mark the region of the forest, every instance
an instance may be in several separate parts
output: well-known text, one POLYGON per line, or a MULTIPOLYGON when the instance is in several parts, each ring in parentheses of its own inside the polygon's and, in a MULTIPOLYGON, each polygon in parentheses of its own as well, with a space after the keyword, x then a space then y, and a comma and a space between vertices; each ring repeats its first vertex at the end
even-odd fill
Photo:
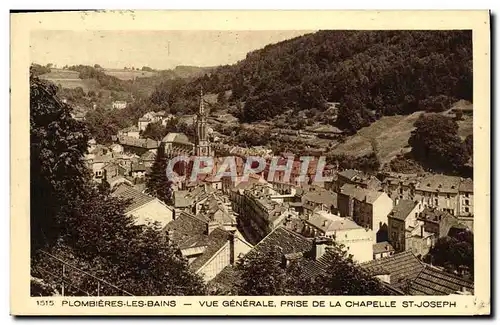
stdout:
MULTIPOLYGON (((234 65, 217 67, 213 72, 188 83, 182 89, 185 99, 192 99, 202 84, 206 92, 217 93, 232 90, 231 103, 244 103, 240 118, 243 123, 270 119, 288 110, 326 110, 326 102, 341 102, 337 124, 340 128, 354 132, 383 115, 409 114, 418 110, 433 111, 442 111, 458 98, 472 101, 472 31, 333 31, 325 30, 267 46, 262 49, 248 53, 245 59, 234 65)), ((164 85, 159 85, 155 92, 170 92, 164 85)))

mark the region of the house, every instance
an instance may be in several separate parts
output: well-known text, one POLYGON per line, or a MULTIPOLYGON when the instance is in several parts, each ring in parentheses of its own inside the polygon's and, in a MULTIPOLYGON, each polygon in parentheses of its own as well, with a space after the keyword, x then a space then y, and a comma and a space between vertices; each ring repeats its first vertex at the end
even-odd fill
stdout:
POLYGON ((352 169, 348 169, 337 173, 337 183, 334 191, 338 192, 343 185, 346 184, 356 185, 361 188, 375 190, 380 190, 383 184, 375 176, 367 175, 362 172, 358 170, 352 169))
POLYGON ((140 162, 138 163, 136 163, 132 164, 131 172, 131 176, 135 179, 145 179, 146 175, 147 168, 144 163, 140 162))
POLYGON ((474 222, 473 218, 474 212, 474 185, 472 179, 462 179, 459 186, 458 205, 458 212, 457 214, 460 221, 461 222, 468 226, 468 228, 473 230, 473 226, 474 222))
POLYGON ((426 207, 423 211, 418 214, 418 220, 423 222, 423 229, 427 232, 435 234, 435 239, 447 236, 452 228, 459 225, 458 218, 454 216, 447 212, 433 208, 426 207))
POLYGON ((328 212, 334 213, 338 213, 337 203, 338 199, 337 194, 333 192, 317 186, 310 186, 303 189, 303 193, 301 197, 301 201, 305 210, 311 212, 317 209, 328 212))
POLYGON ((348 184, 344 184, 337 195, 338 199, 338 207, 341 217, 351 217, 359 225, 373 230, 375 242, 385 241, 388 239, 387 232, 388 216, 393 207, 393 201, 386 193, 369 189, 362 188, 356 185, 348 184))
POLYGON ((194 143, 190 142, 186 135, 182 133, 168 133, 161 141, 164 146, 165 154, 168 157, 174 157, 182 155, 189 156, 194 152, 194 143))
POLYGON ((449 213, 452 215, 459 215, 459 188, 461 181, 460 177, 450 176, 437 174, 435 175, 428 175, 419 180, 419 181, 415 188, 415 199, 420 201, 423 205, 435 208, 449 213))
POLYGON ((152 167, 156 158, 156 153, 157 149, 151 149, 153 150, 149 150, 140 157, 141 162, 143 163, 145 167, 152 167))
MULTIPOLYGON (((403 199, 396 199, 396 204, 388 217, 388 229, 389 241, 398 252, 411 249, 410 247, 416 245, 408 245, 409 241, 416 240, 415 236, 423 235, 420 228, 423 226, 423 222, 418 220, 419 213, 423 211, 423 206, 420 202, 403 199)), ((417 255, 422 254, 421 250, 417 251, 412 251, 417 255)), ((425 236, 423 240, 429 236, 425 236)))
MULTIPOLYGON (((314 241, 301 235, 280 226, 273 230, 249 251, 245 256, 250 258, 254 256, 265 255, 278 250, 280 253, 278 257, 281 265, 285 268, 290 258, 304 256, 309 256, 313 257, 317 253, 318 259, 324 252, 326 243, 322 242, 316 246, 312 245, 314 241)), ((210 281, 209 286, 218 290, 227 291, 231 291, 239 279, 240 275, 233 265, 228 265, 214 278, 210 281)))
POLYGON ((474 283, 468 280, 446 272, 436 267, 426 264, 424 268, 419 273, 410 283, 409 290, 409 294, 415 296, 422 296, 427 295, 431 296, 450 295, 474 295, 474 283))
POLYGON ((244 240, 237 230, 228 231, 223 229, 218 223, 196 215, 185 212, 182 212, 179 217, 167 224, 164 230, 168 235, 169 239, 179 247, 182 255, 188 259, 189 267, 197 274, 201 275, 205 281, 210 281, 220 273, 227 266, 232 265, 251 250, 252 246, 244 240))
POLYGON ((112 108, 115 109, 123 109, 127 107, 127 102, 125 101, 113 101, 112 104, 112 108))
POLYGON ((393 247, 389 242, 385 241, 383 242, 375 243, 372 248, 373 250, 373 259, 378 259, 386 257, 391 256, 395 253, 395 251, 393 247))
POLYGON ((125 152, 141 155, 152 149, 158 149, 159 145, 158 141, 151 139, 136 138, 127 136, 119 136, 117 139, 118 143, 123 146, 125 152))
POLYGON ((120 144, 115 143, 110 146, 110 150, 115 153, 123 153, 124 149, 120 144))
POLYGON ((408 284, 416 278, 425 267, 424 263, 419 260, 414 254, 406 250, 405 252, 397 253, 387 257, 376 259, 359 265, 373 276, 386 283, 396 288, 407 292, 408 284))
POLYGON ((132 187, 125 184, 121 184, 110 194, 114 197, 118 197, 129 202, 124 211, 127 216, 134 216, 136 225, 147 225, 154 222, 157 222, 161 228, 164 228, 169 222, 173 220, 173 208, 167 205, 158 199, 136 190, 132 187))
POLYGON ((369 229, 361 227, 352 220, 335 215, 325 211, 317 211, 305 219, 305 226, 301 233, 307 237, 324 237, 331 238, 336 242, 343 245, 349 254, 352 255, 354 261, 359 262, 365 262, 373 259, 373 232, 369 229))
POLYGON ((138 128, 134 125, 135 126, 132 126, 119 130, 117 134, 118 137, 128 137, 136 139, 139 139, 140 137, 140 129, 138 128))
POLYGON ((382 175, 383 179, 382 186, 384 191, 394 200, 398 199, 411 200, 415 200, 415 190, 418 183, 419 178, 419 174, 386 173, 382 175))
POLYGON ((145 131, 147 127, 151 122, 152 124, 152 120, 148 118, 142 117, 138 119, 138 124, 137 126, 140 131, 145 131))

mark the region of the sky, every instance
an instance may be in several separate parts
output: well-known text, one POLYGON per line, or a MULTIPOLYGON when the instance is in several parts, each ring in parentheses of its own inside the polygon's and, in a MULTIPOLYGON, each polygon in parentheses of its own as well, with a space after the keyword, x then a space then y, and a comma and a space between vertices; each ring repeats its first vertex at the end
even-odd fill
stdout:
POLYGON ((259 49, 267 45, 308 33, 313 31, 142 31, 66 31, 38 30, 31 33, 30 48, 31 62, 41 64, 53 63, 59 67, 78 64, 89 65, 98 64, 105 68, 116 69, 122 69, 126 66, 140 68, 144 66, 148 66, 154 69, 170 69, 178 65, 211 66, 235 63, 244 58, 249 51, 259 49))

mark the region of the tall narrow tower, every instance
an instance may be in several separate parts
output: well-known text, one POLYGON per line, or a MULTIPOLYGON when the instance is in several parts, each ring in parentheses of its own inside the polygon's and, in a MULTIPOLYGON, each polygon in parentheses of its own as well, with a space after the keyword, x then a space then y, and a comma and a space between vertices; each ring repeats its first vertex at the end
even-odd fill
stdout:
POLYGON ((211 146, 208 138, 207 129, 206 114, 204 109, 203 90, 201 87, 200 94, 200 103, 196 121, 196 131, 195 154, 197 156, 211 156, 213 155, 211 146))

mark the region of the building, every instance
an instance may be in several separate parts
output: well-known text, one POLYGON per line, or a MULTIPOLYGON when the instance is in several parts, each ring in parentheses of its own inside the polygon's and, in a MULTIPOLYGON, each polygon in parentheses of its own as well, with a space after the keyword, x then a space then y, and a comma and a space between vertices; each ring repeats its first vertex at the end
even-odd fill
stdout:
POLYGON ((163 229, 167 224, 173 220, 173 208, 167 205, 158 199, 156 198, 140 192, 130 186, 125 184, 121 184, 110 194, 114 197, 118 197, 129 202, 124 211, 127 216, 133 216, 137 225, 147 225, 153 223, 157 223, 163 229))
POLYGON ((381 190, 383 184, 375 176, 367 175, 362 172, 358 170, 348 169, 337 173, 337 183, 334 189, 337 193, 343 185, 346 184, 356 185, 361 188, 375 190, 381 190))
POLYGON ((365 262, 373 259, 373 234, 372 230, 360 226, 352 220, 335 215, 325 211, 317 211, 305 219, 305 226, 301 233, 307 237, 327 237, 344 246, 348 254, 352 255, 353 260, 357 262, 365 262))
POLYGON ((473 282, 446 272, 439 268, 425 264, 425 266, 413 281, 411 281, 408 291, 410 295, 417 296, 422 296, 427 295, 431 296, 452 295, 474 295, 474 284, 473 282))
POLYGON ((392 286, 405 292, 408 292, 408 286, 420 273, 425 268, 424 263, 419 260, 412 252, 402 252, 401 253, 397 253, 390 256, 374 260, 360 264, 362 268, 380 280, 392 286))
POLYGON ((423 229, 427 232, 434 234, 434 239, 435 239, 447 236, 452 228, 459 225, 459 221, 457 217, 454 216, 447 212, 434 208, 430 208, 426 207, 423 211, 418 214, 418 220, 423 222, 423 229))
POLYGON ((391 256, 395 253, 395 251, 393 247, 389 242, 385 241, 373 244, 373 259, 378 259, 391 256))
POLYGON ((341 188, 338 194, 338 207, 341 217, 351 217, 359 225, 373 230, 374 234, 374 241, 378 242, 388 240, 387 232, 388 216, 393 207, 393 202, 386 193, 369 189, 362 188, 358 186, 350 184, 344 184, 341 188))
POLYGON ((145 179, 147 171, 148 170, 144 163, 140 162, 136 163, 133 163, 132 166, 130 174, 133 179, 136 180, 138 179, 143 180, 145 179))
POLYGON ((210 281, 215 277, 226 267, 235 263, 240 258, 249 252, 252 247, 236 230, 226 230, 213 220, 208 220, 204 217, 184 212, 182 212, 179 217, 169 223, 164 230, 172 242, 179 246, 182 255, 188 259, 189 267, 197 274, 201 275, 205 281, 210 281))
POLYGON ((152 149, 156 149, 159 147, 159 143, 157 141, 150 139, 137 138, 126 136, 118 136, 117 140, 119 144, 123 146, 125 152, 132 153, 137 155, 141 155, 152 149))
MULTIPOLYGON (((297 258, 308 257, 312 258, 316 255, 319 258, 325 251, 326 242, 316 242, 299 234, 282 227, 277 227, 250 250, 245 257, 254 257, 260 255, 267 255, 273 252, 279 252, 276 257, 279 258, 280 265, 285 268, 292 259, 297 258)), ((225 292, 230 293, 234 289, 235 285, 239 280, 240 275, 233 265, 227 265, 209 284, 211 291, 218 292, 225 292)))
POLYGON ((438 209, 449 213, 452 215, 458 215, 459 208, 458 203, 459 203, 458 194, 461 179, 458 177, 443 175, 429 175, 420 179, 415 189, 415 199, 420 201, 424 205, 438 209))
POLYGON ((185 134, 181 133, 168 133, 161 141, 164 148, 165 153, 166 157, 171 158, 178 156, 189 156, 192 154, 194 146, 189 140, 185 134))
POLYGON ((112 106, 113 109, 123 109, 127 107, 127 102, 125 101, 113 101, 112 106))
POLYGON ((156 159, 156 154, 157 150, 156 149, 152 149, 141 155, 140 160, 144 165, 147 168, 151 168, 153 165, 156 159))
POLYGON ((140 138, 140 129, 138 128, 134 125, 135 126, 132 126, 119 130, 117 134, 118 137, 128 137, 138 139, 140 138))
MULTIPOLYGON (((397 252, 408 250, 411 250, 412 245, 408 245, 414 236, 423 235, 421 229, 424 223, 418 220, 419 213, 423 211, 423 206, 420 202, 403 199, 396 199, 396 204, 388 217, 388 229, 389 241, 397 252)), ((421 251, 412 251, 417 255, 422 254, 421 251)))
POLYGON ((338 213, 337 200, 338 202, 337 194, 333 192, 317 186, 310 186, 303 189, 301 198, 301 202, 306 214, 319 209, 319 210, 334 213, 338 213))
POLYGON ((472 179, 462 179, 462 180, 459 186, 458 205, 458 212, 457 214, 460 221, 465 224, 471 229, 473 229, 474 201, 474 185, 472 179))
POLYGON ((384 178, 382 184, 383 190, 395 201, 396 199, 411 200, 415 200, 415 190, 418 183, 419 178, 419 174, 411 174, 391 173, 387 173, 382 177, 384 178))
POLYGON ((239 216, 239 222, 242 227, 248 230, 247 235, 252 238, 252 243, 257 242, 271 232, 271 231, 284 222, 287 217, 298 214, 290 210, 288 205, 283 203, 280 199, 273 200, 273 195, 278 197, 281 195, 274 190, 270 184, 262 184, 256 183, 242 191, 240 195, 235 203, 235 210, 239 216))
POLYGON ((206 113, 204 106, 203 91, 201 88, 200 95, 200 101, 199 110, 196 119, 196 138, 194 150, 194 156, 213 156, 214 154, 208 136, 208 129, 206 113))

